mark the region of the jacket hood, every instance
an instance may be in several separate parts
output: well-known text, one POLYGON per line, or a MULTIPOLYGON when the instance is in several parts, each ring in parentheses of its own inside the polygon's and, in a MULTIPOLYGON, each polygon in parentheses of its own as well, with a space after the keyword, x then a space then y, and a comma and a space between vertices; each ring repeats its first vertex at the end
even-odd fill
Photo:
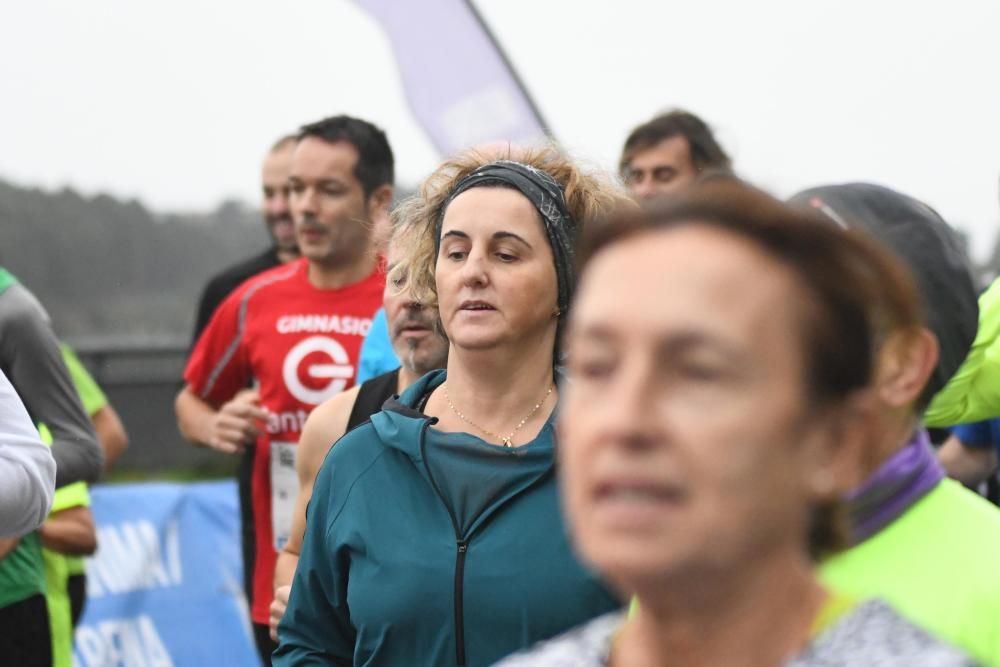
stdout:
POLYGON ((383 405, 383 410, 371 416, 371 422, 378 436, 384 445, 401 451, 415 461, 420 461, 420 436, 424 428, 437 422, 437 418, 429 417, 421 412, 416 407, 427 393, 442 384, 447 376, 445 370, 435 370, 422 377, 411 385, 399 396, 388 399, 383 405))
POLYGON ((963 362, 976 336, 979 317, 977 297, 966 254, 955 232, 941 216, 923 202, 885 187, 867 183, 851 183, 812 188, 794 195, 789 202, 812 207, 843 227, 861 229, 871 234, 901 259, 914 275, 928 327, 937 337, 940 349, 939 362, 928 383, 928 392, 932 395, 942 389, 963 362))

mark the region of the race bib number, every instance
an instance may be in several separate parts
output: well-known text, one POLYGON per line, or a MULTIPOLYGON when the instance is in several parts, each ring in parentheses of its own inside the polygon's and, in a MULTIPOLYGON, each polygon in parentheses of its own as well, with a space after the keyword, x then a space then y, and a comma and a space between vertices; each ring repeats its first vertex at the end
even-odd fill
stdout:
POLYGON ((280 552, 289 538, 294 507, 298 491, 298 479, 295 467, 296 443, 272 441, 270 445, 271 505, 273 538, 275 550, 280 552))

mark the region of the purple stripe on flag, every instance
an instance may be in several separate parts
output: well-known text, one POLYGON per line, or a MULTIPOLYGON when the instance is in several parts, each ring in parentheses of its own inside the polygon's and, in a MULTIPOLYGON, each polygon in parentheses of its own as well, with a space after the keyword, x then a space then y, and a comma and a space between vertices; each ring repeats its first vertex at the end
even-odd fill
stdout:
POLYGON ((514 74, 470 6, 463 0, 354 0, 379 22, 388 35, 401 73, 406 95, 413 113, 427 132, 436 148, 445 155, 470 146, 499 141, 526 143, 543 138, 546 134, 543 123, 514 74))

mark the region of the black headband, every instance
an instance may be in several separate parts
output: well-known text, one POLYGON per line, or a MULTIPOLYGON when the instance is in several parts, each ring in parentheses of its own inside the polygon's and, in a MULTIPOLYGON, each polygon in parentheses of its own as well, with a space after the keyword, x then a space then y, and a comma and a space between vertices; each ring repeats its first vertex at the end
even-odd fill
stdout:
POLYGON ((552 249, 557 277, 558 293, 558 307, 561 313, 567 313, 575 283, 575 253, 577 233, 576 223, 568 212, 562 187, 548 174, 528 165, 508 160, 501 160, 480 167, 460 180, 454 187, 442 206, 436 222, 435 233, 436 249, 440 248, 443 217, 450 203, 460 194, 470 188, 501 183, 513 187, 524 195, 538 211, 542 219, 547 238, 552 249))

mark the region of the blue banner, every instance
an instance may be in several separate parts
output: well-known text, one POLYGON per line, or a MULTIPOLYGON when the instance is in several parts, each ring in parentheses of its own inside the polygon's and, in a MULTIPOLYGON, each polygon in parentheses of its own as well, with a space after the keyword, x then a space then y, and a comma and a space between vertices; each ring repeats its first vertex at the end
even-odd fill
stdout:
POLYGON ((98 527, 98 552, 86 562, 88 597, 84 615, 76 631, 74 657, 77 667, 183 667, 201 665, 231 665, 259 667, 242 584, 238 500, 234 481, 186 484, 156 483, 98 487, 91 490, 92 511, 98 527))

